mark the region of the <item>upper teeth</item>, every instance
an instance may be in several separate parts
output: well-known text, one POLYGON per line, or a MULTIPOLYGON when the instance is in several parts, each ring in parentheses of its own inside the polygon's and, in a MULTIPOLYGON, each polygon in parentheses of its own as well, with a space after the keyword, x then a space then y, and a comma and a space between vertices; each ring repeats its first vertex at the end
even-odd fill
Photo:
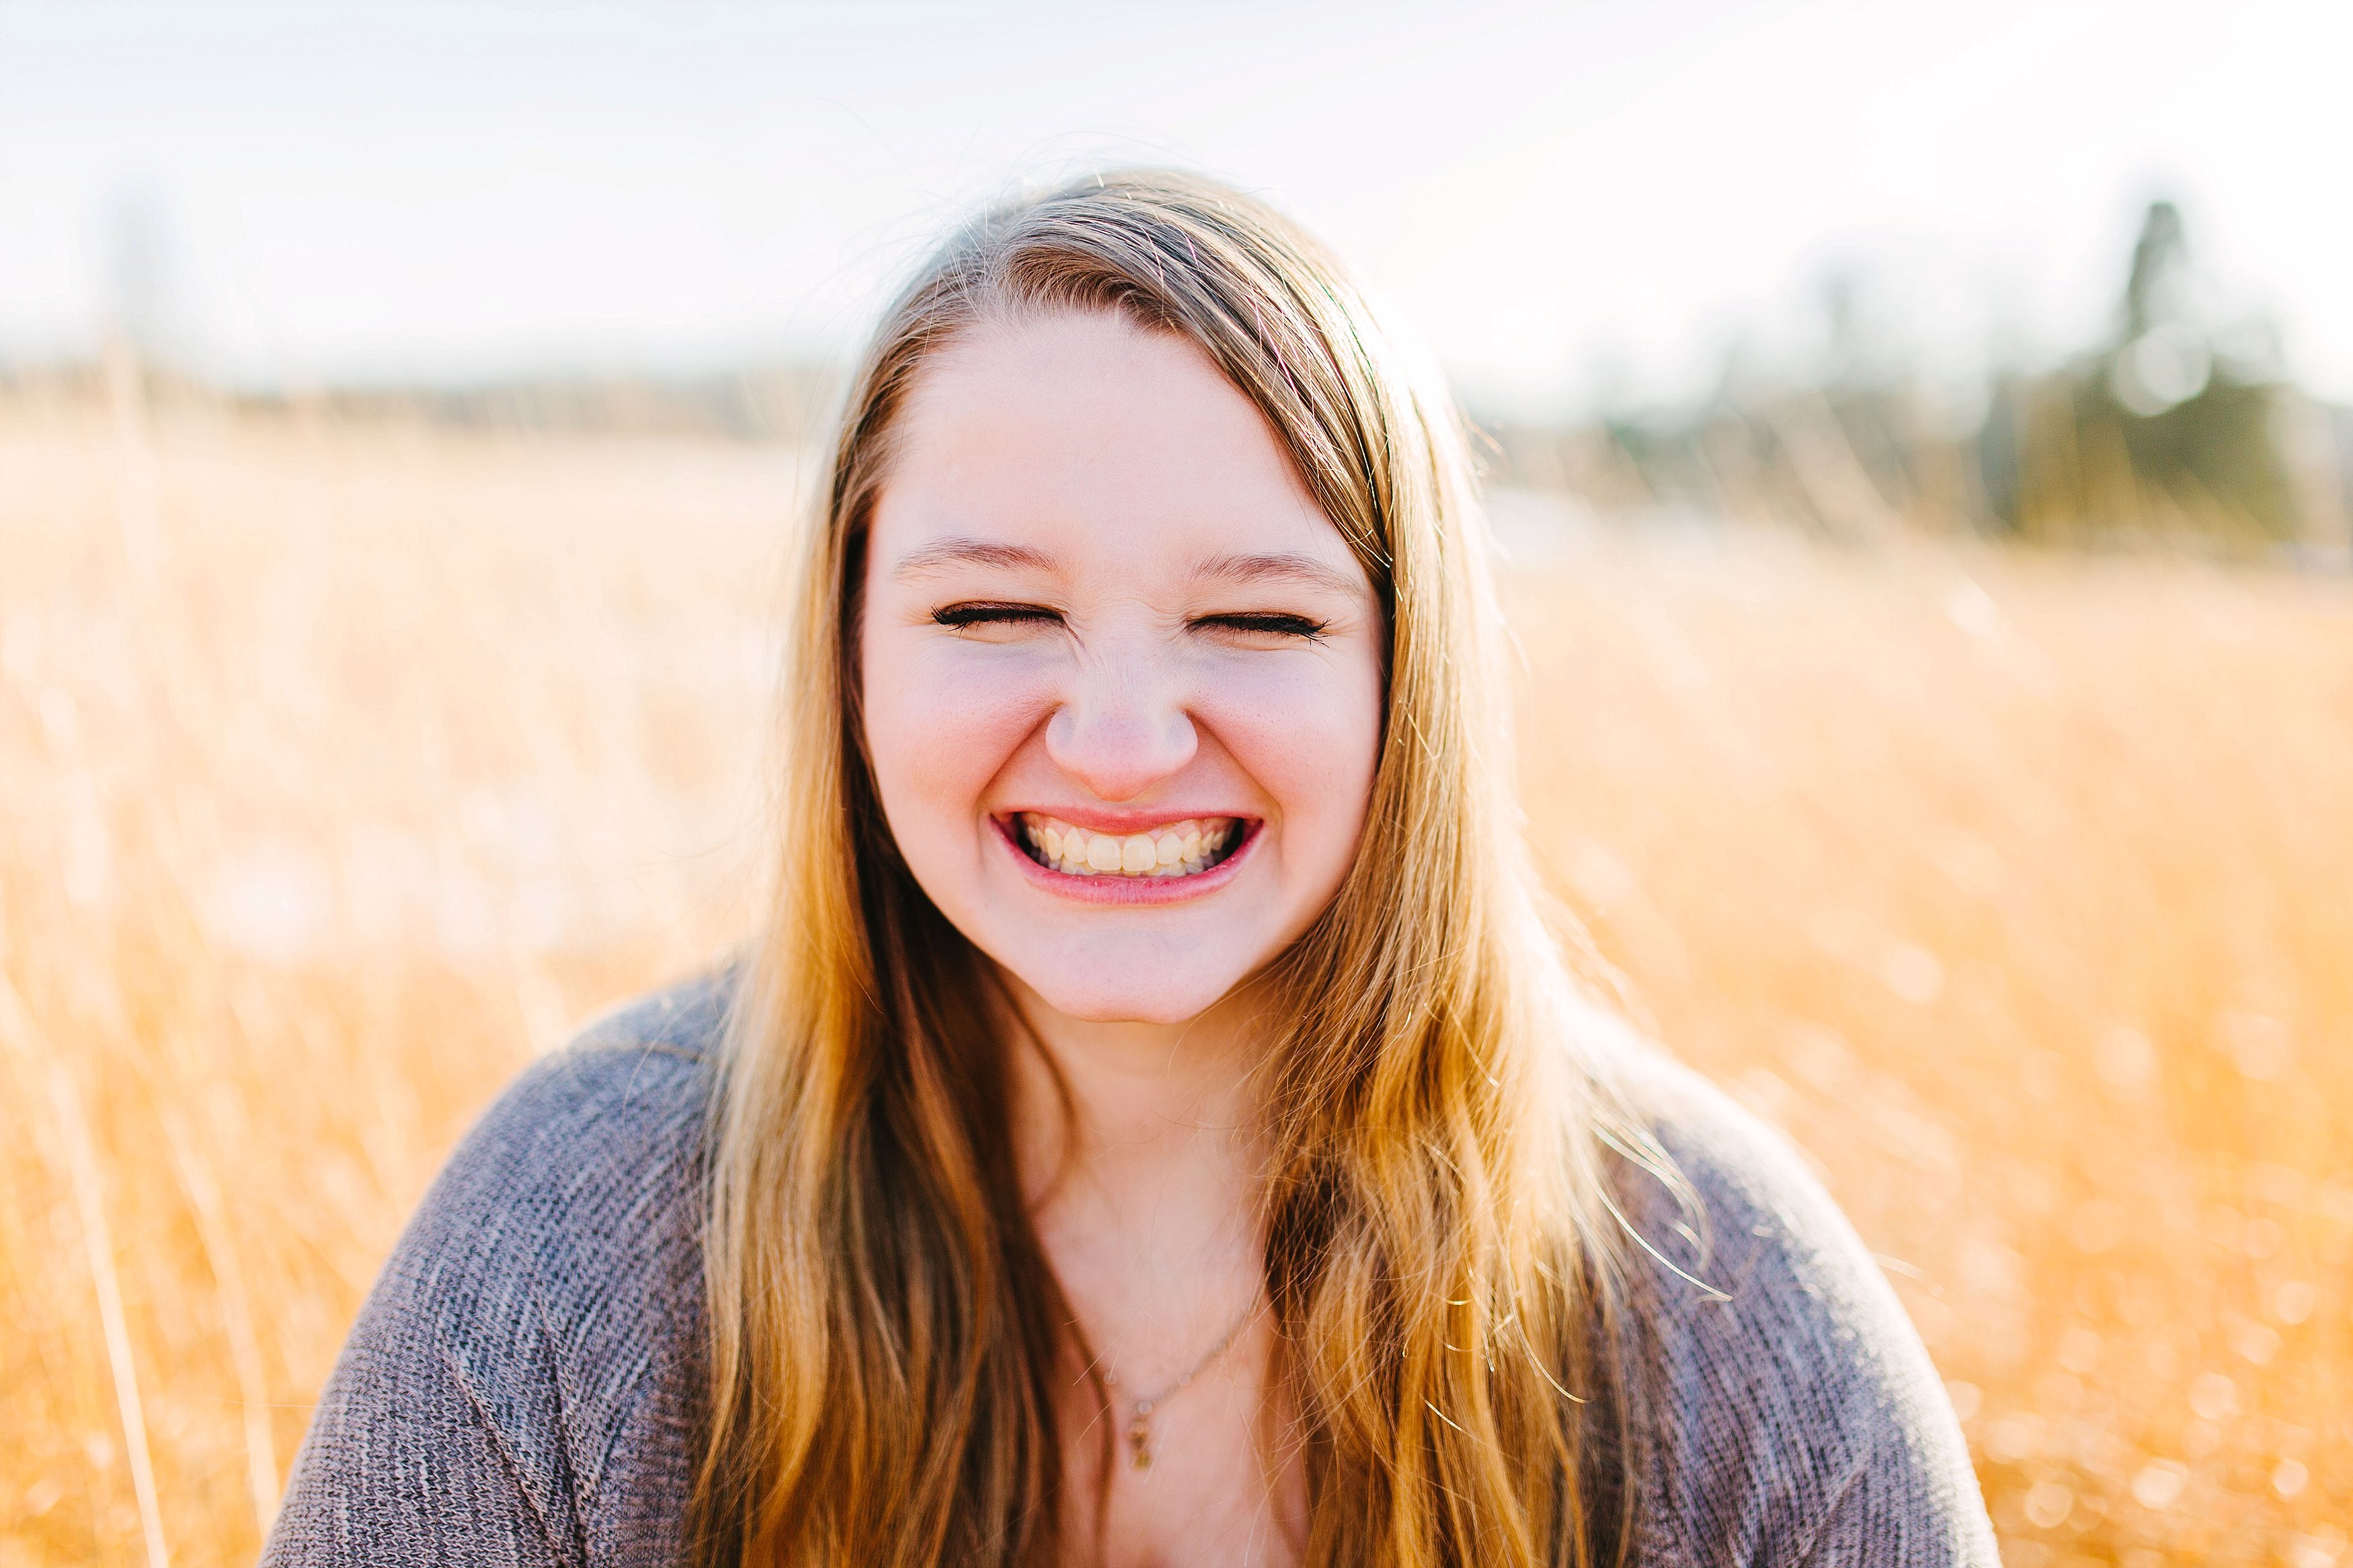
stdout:
POLYGON ((1232 837, 1239 824, 1232 818, 1185 819, 1125 836, 1092 832, 1051 817, 1023 813, 1018 821, 1023 838, 1047 865, 1066 874, 1174 877, 1197 873, 1206 868, 1232 837))

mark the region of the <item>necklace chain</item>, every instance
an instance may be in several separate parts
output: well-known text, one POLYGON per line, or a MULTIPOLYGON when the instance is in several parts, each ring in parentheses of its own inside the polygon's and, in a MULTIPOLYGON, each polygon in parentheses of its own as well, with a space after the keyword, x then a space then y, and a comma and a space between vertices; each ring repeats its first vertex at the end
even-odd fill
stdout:
MULTIPOLYGON (((1154 1458, 1149 1421, 1155 1409, 1179 1394, 1229 1351, 1260 1313, 1256 1299, 1225 1332, 1182 1376, 1156 1394, 1130 1401, 1131 1415, 1126 1434, 1132 1468, 1138 1470, 1150 1469, 1154 1458)), ((1110 1367, 1102 1368, 1103 1383, 1107 1389, 1119 1387, 1119 1381, 1110 1367)))

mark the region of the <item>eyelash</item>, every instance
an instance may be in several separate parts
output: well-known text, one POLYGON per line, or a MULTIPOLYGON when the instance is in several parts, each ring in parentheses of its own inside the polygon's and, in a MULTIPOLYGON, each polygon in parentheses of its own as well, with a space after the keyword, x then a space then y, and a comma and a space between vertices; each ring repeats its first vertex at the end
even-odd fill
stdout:
POLYGON ((1277 612, 1254 612, 1208 616, 1191 624, 1221 626, 1235 629, 1295 637, 1310 643, 1319 642, 1329 624, 1294 614, 1277 612))
MULTIPOLYGON (((933 612, 932 620, 946 628, 958 629, 977 625, 1060 621, 1060 613, 1033 605, 979 602, 945 605, 933 612)), ((1320 641, 1330 625, 1306 616, 1279 612, 1242 612, 1201 617, 1190 623, 1194 626, 1211 626, 1238 630, 1295 637, 1312 644, 1320 641)))
POLYGON ((944 606, 933 611, 932 619, 937 624, 953 629, 984 624, 1008 624, 1041 621, 1060 621, 1057 613, 1035 605, 997 603, 965 603, 944 606))

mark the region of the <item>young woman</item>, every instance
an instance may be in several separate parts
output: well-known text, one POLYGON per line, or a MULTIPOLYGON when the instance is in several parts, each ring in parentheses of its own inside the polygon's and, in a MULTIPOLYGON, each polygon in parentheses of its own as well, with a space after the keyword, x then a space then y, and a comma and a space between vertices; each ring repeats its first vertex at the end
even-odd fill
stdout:
POLYGON ((948 242, 887 315, 853 386, 799 589, 771 923, 737 966, 625 1012, 523 1078, 464 1143, 398 1247, 322 1400, 268 1555, 271 1563, 1445 1565, 1993 1563, 1993 1544, 1957 1426, 1919 1343, 1852 1231, 1783 1147, 1583 1001, 1539 912, 1510 802, 1482 534, 1455 415, 1331 256, 1259 203, 1202 180, 1151 174, 1095 180, 987 214, 948 242))

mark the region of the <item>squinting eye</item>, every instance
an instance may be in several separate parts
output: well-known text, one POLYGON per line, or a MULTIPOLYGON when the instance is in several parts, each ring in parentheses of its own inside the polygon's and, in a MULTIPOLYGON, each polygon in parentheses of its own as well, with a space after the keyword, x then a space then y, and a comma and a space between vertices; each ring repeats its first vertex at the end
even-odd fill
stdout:
POLYGON ((952 628, 997 624, 1053 624, 1060 621, 1060 613, 1036 605, 977 602, 945 605, 933 612, 932 618, 936 624, 952 628))
POLYGON ((1203 617, 1193 624, 1221 629, 1295 638, 1312 642, 1319 639, 1328 628, 1329 623, 1290 613, 1263 612, 1220 615, 1203 617))

